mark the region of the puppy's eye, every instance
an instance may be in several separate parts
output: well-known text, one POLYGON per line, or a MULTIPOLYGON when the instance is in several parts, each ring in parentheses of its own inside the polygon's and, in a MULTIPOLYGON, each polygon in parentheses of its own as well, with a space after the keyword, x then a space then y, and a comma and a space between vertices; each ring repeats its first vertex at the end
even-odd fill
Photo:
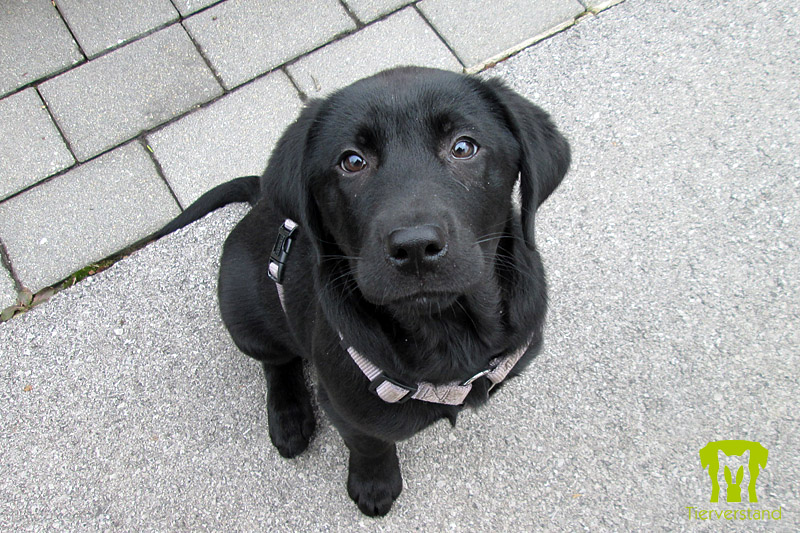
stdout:
POLYGON ((477 153, 478 147, 476 143, 470 139, 466 138, 461 138, 454 144, 451 150, 452 156, 457 159, 470 159, 477 153))
POLYGON ((351 173, 359 172, 367 167, 367 163, 365 159, 355 152, 346 152, 342 157, 340 161, 340 167, 345 171, 351 173))

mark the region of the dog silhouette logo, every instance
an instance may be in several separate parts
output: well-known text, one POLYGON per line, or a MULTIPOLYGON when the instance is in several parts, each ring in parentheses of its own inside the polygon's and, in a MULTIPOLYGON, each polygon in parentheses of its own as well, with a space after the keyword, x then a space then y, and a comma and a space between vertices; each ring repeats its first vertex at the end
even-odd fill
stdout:
POLYGON ((756 491, 756 481, 762 469, 766 466, 769 451, 758 442, 741 440, 722 440, 710 442, 699 451, 701 466, 708 471, 712 487, 710 502, 718 502, 720 490, 720 485, 718 477, 721 465, 723 468, 723 474, 726 484, 726 502, 733 503, 742 501, 742 485, 744 478, 746 465, 748 477, 747 489, 748 501, 753 503, 758 501, 756 491))

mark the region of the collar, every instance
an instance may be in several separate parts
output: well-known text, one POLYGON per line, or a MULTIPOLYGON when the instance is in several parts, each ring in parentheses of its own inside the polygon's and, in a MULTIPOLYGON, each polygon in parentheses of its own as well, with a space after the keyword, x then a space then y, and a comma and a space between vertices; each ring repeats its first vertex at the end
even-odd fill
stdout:
MULTIPOLYGON (((484 377, 490 380, 492 388, 504 380, 530 347, 530 341, 512 353, 491 359, 486 368, 462 382, 457 381, 438 385, 423 381, 415 385, 410 385, 391 378, 353 347, 346 344, 340 332, 340 340, 348 353, 358 367, 370 382, 369 390, 388 403, 403 403, 412 399, 433 403, 452 405, 462 405, 471 390, 473 382, 484 377)), ((286 315, 286 309, 284 291, 282 286, 284 269, 293 241, 295 232, 299 225, 288 217, 279 228, 275 244, 271 253, 268 269, 268 275, 275 283, 281 306, 286 315)))
POLYGON ((484 377, 490 380, 491 384, 489 390, 504 380, 526 352, 530 345, 530 341, 511 354, 494 358, 489 361, 487 367, 468 379, 462 382, 457 381, 445 384, 435 385, 429 382, 422 381, 415 385, 409 385, 389 377, 375 365, 351 346, 346 347, 347 352, 365 375, 370 381, 369 390, 388 403, 403 403, 411 399, 434 403, 450 405, 462 405, 472 388, 472 382, 484 377))

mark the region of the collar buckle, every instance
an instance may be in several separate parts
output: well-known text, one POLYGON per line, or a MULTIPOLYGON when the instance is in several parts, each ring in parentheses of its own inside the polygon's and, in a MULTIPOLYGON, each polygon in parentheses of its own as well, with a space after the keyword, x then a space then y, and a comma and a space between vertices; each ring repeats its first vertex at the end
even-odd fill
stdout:
POLYGON ((390 378, 382 372, 369 382, 369 391, 376 395, 388 403, 404 403, 411 399, 418 390, 418 386, 409 385, 390 378))
MULTIPOLYGON (((471 384, 475 381, 483 377, 487 376, 496 370, 503 358, 501 357, 496 357, 488 362, 487 367, 465 381, 461 383, 461 386, 466 386, 471 384)), ((490 389, 496 384, 493 382, 490 389)))
POLYGON ((475 381, 489 374, 493 370, 490 368, 486 368, 476 374, 470 378, 461 383, 461 386, 466 386, 470 385, 475 381))
POLYGON ((268 276, 276 283, 281 284, 283 280, 283 275, 286 261, 294 239, 294 234, 299 225, 290 219, 286 219, 278 230, 278 234, 274 245, 270 255, 270 260, 268 268, 268 276))

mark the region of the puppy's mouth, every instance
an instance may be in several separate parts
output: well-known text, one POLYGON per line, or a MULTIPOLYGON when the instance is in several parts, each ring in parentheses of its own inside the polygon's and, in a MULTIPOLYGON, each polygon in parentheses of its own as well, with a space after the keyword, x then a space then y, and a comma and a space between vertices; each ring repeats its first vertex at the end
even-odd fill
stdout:
POLYGON ((421 291, 416 293, 398 298, 388 303, 388 306, 399 308, 406 312, 414 312, 420 314, 433 314, 451 307, 456 301, 460 294, 453 292, 441 292, 421 291))

